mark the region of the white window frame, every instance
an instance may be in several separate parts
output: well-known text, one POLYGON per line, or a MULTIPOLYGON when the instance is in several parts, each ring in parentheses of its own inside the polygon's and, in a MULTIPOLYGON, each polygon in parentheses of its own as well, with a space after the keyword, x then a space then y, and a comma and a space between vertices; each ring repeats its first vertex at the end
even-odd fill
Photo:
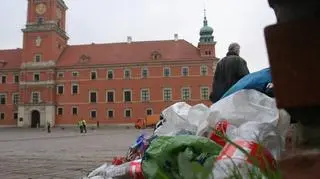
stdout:
POLYGON ((130 89, 124 89, 123 92, 123 102, 132 102, 133 101, 132 96, 132 90, 130 89), (130 101, 126 101, 125 98, 125 93, 126 91, 130 91, 130 98, 131 100, 130 101))
POLYGON ((20 75, 18 74, 14 74, 13 79, 13 83, 18 84, 20 81, 20 75), (17 82, 15 81, 16 77, 18 77, 18 81, 17 82))
POLYGON ((108 80, 113 80, 114 78, 114 70, 110 69, 108 70, 107 71, 106 79, 108 80), (110 79, 109 78, 109 72, 113 73, 112 74, 112 78, 110 79))
POLYGON ((201 65, 200 68, 200 76, 207 76, 208 74, 208 66, 206 65, 201 65), (205 67, 206 69, 206 73, 204 74, 202 74, 202 68, 205 67))
POLYGON ((205 86, 201 87, 200 88, 200 99, 203 100, 209 100, 209 95, 210 97, 209 91, 209 87, 205 86), (203 89, 207 89, 208 93, 207 94, 207 98, 204 98, 203 91, 203 89))
POLYGON ((126 118, 132 118, 132 109, 130 108, 125 108, 124 111, 124 117, 126 118), (128 117, 126 115, 126 111, 130 111, 130 116, 128 117))
POLYGON ((57 75, 58 78, 64 78, 64 72, 58 72, 57 75), (59 75, 63 74, 62 75, 62 76, 59 75))
POLYGON ((125 68, 123 72, 123 79, 131 79, 132 73, 131 74, 131 69, 127 68, 125 68), (129 71, 129 77, 126 77, 126 71, 129 71))
POLYGON ((78 106, 72 106, 71 109, 71 115, 74 116, 78 116, 79 110, 78 106), (77 109, 77 113, 75 114, 73 113, 73 109, 77 109))
POLYGON ((90 73, 90 80, 98 80, 98 74, 96 70, 92 70, 90 73), (92 73, 95 73, 95 79, 92 79, 92 73))
POLYGON ((20 98, 19 100, 20 96, 19 93, 12 93, 12 104, 16 105, 20 103, 19 102, 20 98), (18 95, 17 103, 15 103, 15 95, 18 95))
POLYGON ((169 67, 164 67, 163 70, 163 77, 170 77, 171 75, 171 68, 169 67), (169 72, 168 76, 165 75, 165 72, 167 68, 169 72))
POLYGON ((3 120, 5 120, 5 113, 4 112, 0 112, 0 121, 3 120), (2 120, 2 117, 1 119, 2 113, 4 118, 2 120))
POLYGON ((42 102, 41 99, 41 93, 38 91, 33 91, 31 94, 31 103, 37 104, 42 102), (33 94, 38 94, 38 103, 35 103, 33 100, 33 94))
POLYGON ((62 106, 58 107, 57 108, 57 116, 63 116, 64 114, 64 107, 60 107, 62 106), (59 114, 59 109, 62 109, 62 114, 59 114))
POLYGON ((90 119, 97 119, 98 117, 98 113, 96 109, 91 109, 89 112, 90 119), (94 112, 95 110, 96 116, 94 117, 92 117, 92 112, 94 112))
POLYGON ((98 103, 98 91, 94 90, 90 90, 89 93, 89 97, 88 95, 89 99, 89 103, 93 103, 94 104, 98 103), (91 93, 94 92, 96 93, 96 102, 91 102, 91 93))
MULTIPOLYGON (((0 105, 3 105, 8 104, 7 97, 7 93, 0 93, 0 95, 4 95, 5 100, 5 104, 1 104, 0 102, 0 105)), ((0 101, 1 103, 1 99, 0 97, 0 101)))
POLYGON ((34 57, 34 62, 38 63, 42 61, 42 54, 35 54, 34 57), (37 55, 39 57, 39 61, 37 61, 37 55))
POLYGON ((150 89, 148 88, 144 88, 140 90, 140 98, 141 102, 146 102, 150 101, 151 97, 150 96, 150 89), (145 101, 143 98, 143 91, 147 91, 147 98, 145 101))
POLYGON ((151 108, 147 108, 145 111, 145 115, 148 116, 148 112, 147 114, 148 110, 151 110, 151 114, 149 115, 153 115, 153 109, 151 108))
POLYGON ((57 92, 57 96, 58 95, 63 95, 65 90, 64 89, 64 84, 58 84, 57 87, 56 91, 57 90, 56 94, 57 92), (63 89, 61 94, 59 92, 59 87, 62 87, 63 89))
POLYGON ((172 88, 163 88, 163 101, 172 101, 172 88), (169 100, 165 99, 165 90, 170 90, 170 95, 171 93, 170 98, 169 100))
POLYGON ((72 72, 72 77, 78 77, 79 76, 79 72, 77 71, 72 71, 71 74, 72 72), (74 75, 75 74, 77 75, 74 75))
POLYGON ((7 75, 2 74, 1 77, 1 82, 0 80, 1 84, 7 84, 8 80, 7 75), (5 83, 2 82, 2 78, 5 77, 5 83))
POLYGON ((185 66, 181 68, 181 76, 185 77, 189 76, 190 72, 189 74, 189 67, 185 66), (186 70, 187 68, 187 75, 185 76, 183 72, 185 68, 186 70))
POLYGON ((191 95, 191 91, 190 87, 184 87, 182 88, 181 89, 181 100, 184 101, 188 101, 192 99, 191 95), (188 89, 189 93, 189 99, 184 99, 184 92, 182 92, 186 89, 188 89))
POLYGON ((41 81, 41 76, 39 72, 35 72, 34 74, 33 72, 33 81, 37 82, 40 81, 41 81), (35 80, 35 76, 38 75, 39 76, 39 80, 37 81, 35 80))
POLYGON ((114 119, 115 117, 115 110, 113 109, 109 109, 108 108, 107 113, 106 115, 108 119, 114 119), (111 117, 109 117, 109 112, 112 111, 113 112, 113 116, 111 117))
POLYGON ((72 83, 71 86, 71 94, 74 95, 80 94, 79 85, 78 83, 72 83), (77 86, 77 93, 73 93, 73 86, 77 86))
POLYGON ((106 102, 109 103, 115 103, 116 102, 115 98, 116 94, 115 96, 116 91, 114 90, 107 90, 106 93, 106 102), (113 101, 111 102, 108 101, 108 92, 113 92, 113 101))
POLYGON ((140 73, 141 77, 142 78, 148 78, 149 76, 149 71, 148 67, 145 67, 141 68, 141 75, 140 73), (146 71, 146 76, 143 76, 143 73, 145 69, 146 71))

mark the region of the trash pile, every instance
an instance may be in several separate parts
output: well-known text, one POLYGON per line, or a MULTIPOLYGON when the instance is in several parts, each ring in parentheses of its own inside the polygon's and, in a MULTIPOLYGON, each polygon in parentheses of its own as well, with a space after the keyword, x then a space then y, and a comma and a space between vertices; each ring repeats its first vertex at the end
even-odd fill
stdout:
POLYGON ((285 149, 285 137, 290 124, 290 115, 284 110, 277 108, 275 100, 264 93, 254 89, 242 89, 230 94, 211 106, 210 108, 203 104, 191 106, 184 102, 179 102, 169 107, 162 111, 161 118, 152 136, 141 135, 130 149, 126 157, 121 158, 117 158, 110 164, 104 164, 90 173, 86 178, 93 179, 139 179, 154 178, 181 179, 185 178, 190 179, 199 179, 250 178, 267 178, 271 175, 277 175, 278 167, 277 162, 281 158, 281 154, 285 149))

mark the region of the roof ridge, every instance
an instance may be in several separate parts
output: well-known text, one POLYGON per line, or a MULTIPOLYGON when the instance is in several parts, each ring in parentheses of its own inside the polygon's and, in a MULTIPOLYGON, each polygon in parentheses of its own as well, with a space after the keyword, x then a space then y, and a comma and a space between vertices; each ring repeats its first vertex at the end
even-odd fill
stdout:
MULTIPOLYGON (((100 45, 109 45, 124 44, 130 44, 145 43, 149 43, 164 42, 176 42, 178 41, 172 40, 149 40, 151 41, 145 40, 147 41, 132 41, 131 43, 125 42, 119 42, 103 43, 93 43, 89 44, 91 43, 83 44, 76 44, 72 45, 74 44, 67 45, 70 47, 84 46, 97 45, 97 46, 100 45)), ((182 41, 187 42, 187 41, 183 39, 179 39, 178 42, 184 42, 182 41)))
POLYGON ((0 49, 0 52, 11 51, 22 51, 24 49, 20 48, 15 48, 17 49, 0 49))

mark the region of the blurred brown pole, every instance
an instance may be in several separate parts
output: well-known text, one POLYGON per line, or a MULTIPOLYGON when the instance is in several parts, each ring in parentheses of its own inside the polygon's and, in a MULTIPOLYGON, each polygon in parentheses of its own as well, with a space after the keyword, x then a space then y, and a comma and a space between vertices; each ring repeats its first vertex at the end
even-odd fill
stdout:
POLYGON ((298 122, 302 129, 301 131, 302 145, 306 146, 319 147, 320 145, 320 58, 320 0, 269 0, 269 4, 273 8, 277 18, 277 23, 265 28, 265 36, 266 42, 274 85, 274 90, 276 97, 278 108, 285 108, 290 114, 292 118, 292 122, 298 122))

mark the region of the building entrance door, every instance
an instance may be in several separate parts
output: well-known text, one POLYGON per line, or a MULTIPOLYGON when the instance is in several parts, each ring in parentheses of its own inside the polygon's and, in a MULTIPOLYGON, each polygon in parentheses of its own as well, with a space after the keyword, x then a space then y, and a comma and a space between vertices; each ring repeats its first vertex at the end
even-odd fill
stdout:
POLYGON ((36 110, 35 110, 31 112, 31 128, 35 128, 40 127, 40 112, 36 110))

